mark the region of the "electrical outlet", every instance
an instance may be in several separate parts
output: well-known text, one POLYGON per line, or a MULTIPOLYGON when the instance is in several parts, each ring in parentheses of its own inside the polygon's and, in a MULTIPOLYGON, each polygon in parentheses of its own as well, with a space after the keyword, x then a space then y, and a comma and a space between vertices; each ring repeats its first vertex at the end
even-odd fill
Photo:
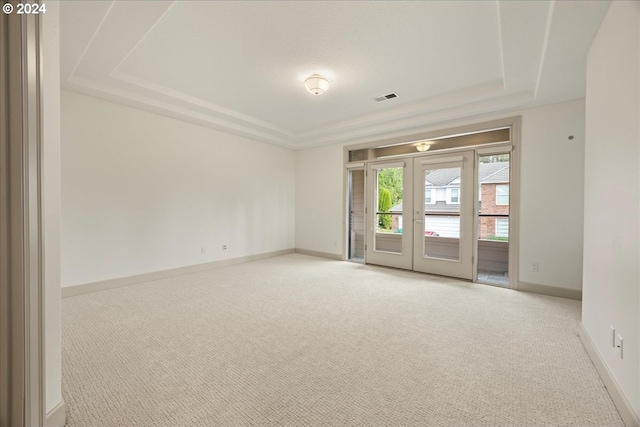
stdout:
POLYGON ((205 254, 206 253, 206 249, 203 247, 201 247, 201 254, 205 254))
POLYGON ((531 271, 534 272, 538 272, 539 270, 539 263, 537 262, 535 262, 531 264, 531 271))
POLYGON ((611 346, 615 348, 616 346, 616 342, 615 329, 614 327, 610 325, 609 336, 609 341, 611 344, 611 346))
POLYGON ((227 250, 227 245, 225 244, 226 245, 222 245, 222 249, 223 251, 227 250))
POLYGON ((623 339, 620 334, 617 337, 617 343, 616 348, 619 354, 621 360, 622 358, 623 360, 623 339))

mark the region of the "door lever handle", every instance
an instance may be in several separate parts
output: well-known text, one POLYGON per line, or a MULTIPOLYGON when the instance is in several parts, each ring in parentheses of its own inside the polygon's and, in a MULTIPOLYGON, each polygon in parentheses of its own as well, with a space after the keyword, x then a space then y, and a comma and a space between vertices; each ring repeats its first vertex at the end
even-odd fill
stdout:
POLYGON ((417 223, 421 223, 424 221, 420 219, 416 219, 415 222, 417 223))

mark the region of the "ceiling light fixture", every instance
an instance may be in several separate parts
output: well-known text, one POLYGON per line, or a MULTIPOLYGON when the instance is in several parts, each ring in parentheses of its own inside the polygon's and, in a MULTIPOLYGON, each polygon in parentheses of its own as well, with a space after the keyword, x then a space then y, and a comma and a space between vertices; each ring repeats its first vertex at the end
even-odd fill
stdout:
POLYGON ((306 79, 304 82, 306 89, 311 93, 315 95, 320 95, 324 93, 330 86, 330 82, 325 78, 317 74, 314 74, 306 79))
POLYGON ((422 142, 416 146, 416 149, 421 152, 424 152, 430 149, 431 145, 424 142, 422 142))

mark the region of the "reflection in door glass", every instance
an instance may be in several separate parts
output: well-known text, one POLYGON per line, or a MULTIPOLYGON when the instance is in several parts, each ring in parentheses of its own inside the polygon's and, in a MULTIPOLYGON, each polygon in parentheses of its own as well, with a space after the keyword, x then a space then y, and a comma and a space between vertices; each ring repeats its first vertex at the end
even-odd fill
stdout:
POLYGON ((375 231, 374 250, 397 253, 402 253, 403 225, 403 174, 404 168, 399 167, 376 169, 376 203, 377 209, 375 219, 375 231))
POLYGON ((424 247, 423 257, 428 258, 460 260, 460 211, 461 189, 461 167, 449 167, 428 170, 424 171, 424 189, 425 193, 424 220, 424 247))

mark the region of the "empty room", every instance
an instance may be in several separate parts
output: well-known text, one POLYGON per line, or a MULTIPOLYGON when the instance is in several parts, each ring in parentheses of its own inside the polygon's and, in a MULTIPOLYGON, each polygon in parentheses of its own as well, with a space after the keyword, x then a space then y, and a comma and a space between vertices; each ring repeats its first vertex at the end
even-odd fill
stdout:
POLYGON ((5 2, 0 29, 2 149, 0 327, 0 425, 18 426, 640 426, 640 3, 633 1, 73 1, 5 2))

